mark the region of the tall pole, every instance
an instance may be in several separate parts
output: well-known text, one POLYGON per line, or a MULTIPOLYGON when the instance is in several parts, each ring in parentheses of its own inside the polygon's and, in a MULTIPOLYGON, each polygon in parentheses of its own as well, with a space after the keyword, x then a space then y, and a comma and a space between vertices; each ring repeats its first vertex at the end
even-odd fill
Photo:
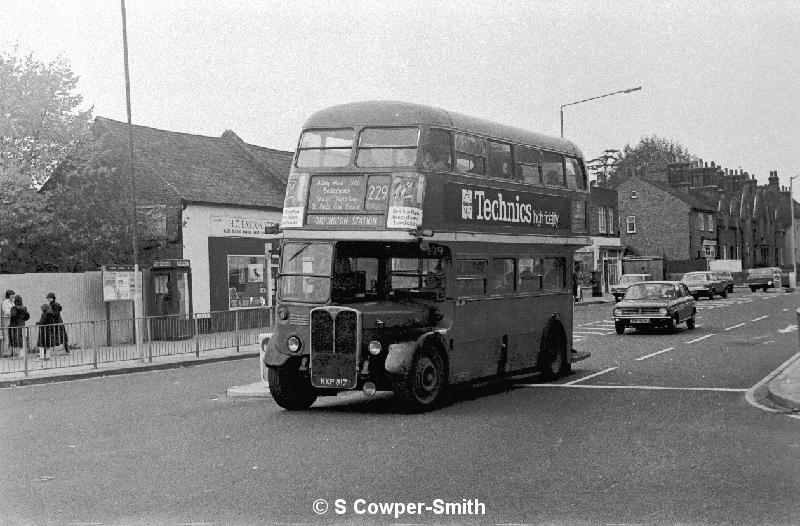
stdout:
POLYGON ((793 184, 793 180, 800 176, 799 174, 790 178, 789 199, 791 219, 791 242, 793 271, 795 276, 795 281, 797 278, 797 268, 796 245, 795 219, 794 214, 793 184))
POLYGON ((565 104, 560 106, 561 138, 565 137, 564 136, 564 117, 563 108, 569 106, 575 105, 593 100, 610 96, 618 94, 625 94, 641 90, 642 88, 640 85, 639 87, 626 89, 589 98, 578 101, 565 104))
POLYGON ((144 359, 141 343, 141 333, 139 319, 143 317, 142 286, 139 270, 138 237, 138 225, 136 191, 136 182, 134 158, 133 134, 131 112, 130 79, 129 68, 127 34, 125 0, 121 0, 121 5, 123 40, 124 66, 128 128, 128 133, 132 213, 132 240, 134 271, 134 327, 137 355, 144 359))

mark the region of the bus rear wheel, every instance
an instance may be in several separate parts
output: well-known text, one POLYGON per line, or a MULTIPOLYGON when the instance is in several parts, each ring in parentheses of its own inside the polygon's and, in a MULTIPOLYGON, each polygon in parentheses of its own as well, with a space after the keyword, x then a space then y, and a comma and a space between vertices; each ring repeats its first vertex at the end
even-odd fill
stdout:
POLYGON ((420 412, 434 408, 444 401, 447 384, 447 374, 444 359, 440 351, 430 348, 422 348, 417 350, 408 373, 394 383, 394 391, 404 409, 409 412, 420 412))
POLYGON ((547 380, 554 380, 569 373, 570 369, 570 365, 567 359, 567 354, 566 335, 563 328, 560 323, 556 322, 550 324, 545 331, 537 361, 537 370, 547 380))
POLYGON ((268 368, 268 377, 269 389, 273 399, 280 407, 289 410, 301 410, 308 409, 315 401, 318 395, 317 391, 311 384, 310 380, 306 375, 301 373, 297 367, 290 365, 279 368, 268 368))

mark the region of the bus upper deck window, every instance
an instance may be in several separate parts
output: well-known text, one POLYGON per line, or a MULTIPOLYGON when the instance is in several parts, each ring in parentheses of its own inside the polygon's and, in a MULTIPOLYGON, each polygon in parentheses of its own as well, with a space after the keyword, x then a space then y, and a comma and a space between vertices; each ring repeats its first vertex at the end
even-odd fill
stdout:
POLYGON ((542 170, 544 178, 544 183, 549 186, 565 186, 564 173, 564 160, 562 155, 549 152, 543 152, 542 159, 542 170))
POLYGON ((488 176, 506 179, 511 179, 513 173, 512 168, 511 149, 510 145, 499 143, 492 141, 486 141, 488 148, 488 176))
POLYGON ((586 190, 586 181, 585 172, 580 162, 576 158, 567 157, 565 162, 567 185, 570 189, 577 189, 586 190))
POLYGON ((351 151, 355 133, 354 129, 345 129, 311 130, 305 130, 301 136, 297 154, 296 166, 302 168, 329 167, 343 167, 349 164, 351 151))
POLYGON ((483 175, 486 173, 486 148, 485 141, 481 138, 460 134, 455 134, 456 166, 457 171, 463 173, 469 173, 483 175))
POLYGON ((416 163, 417 155, 417 148, 420 132, 418 128, 366 128, 362 130, 359 139, 358 151, 356 161, 356 165, 360 167, 382 167, 411 166, 416 163))
POLYGON ((424 142, 423 149, 423 169, 438 170, 448 171, 452 169, 452 140, 450 132, 446 130, 434 129, 430 129, 424 142))
POLYGON ((528 184, 535 184, 539 185, 543 184, 541 166, 541 151, 535 149, 523 147, 515 147, 514 151, 517 164, 517 176, 528 184))

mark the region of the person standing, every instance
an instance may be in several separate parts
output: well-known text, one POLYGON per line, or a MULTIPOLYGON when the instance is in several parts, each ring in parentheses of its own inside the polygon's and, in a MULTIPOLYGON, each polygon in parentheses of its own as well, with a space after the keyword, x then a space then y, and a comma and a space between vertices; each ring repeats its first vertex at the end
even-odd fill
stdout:
POLYGON ((69 354, 68 336, 65 327, 61 313, 63 309, 61 305, 57 302, 55 293, 49 292, 46 297, 52 312, 52 323, 54 324, 52 342, 52 347, 63 345, 65 354, 69 354))
POLYGON ((9 334, 9 340, 13 355, 15 349, 19 349, 19 354, 22 355, 25 349, 24 332, 25 322, 31 318, 26 307, 24 306, 22 297, 18 295, 14 297, 14 303, 10 311, 9 334))
POLYGON ((10 343, 8 339, 8 333, 7 331, 9 323, 11 309, 13 306, 13 299, 15 295, 14 291, 9 289, 5 291, 5 296, 0 307, 0 357, 6 357, 6 351, 5 347, 10 347, 10 343))
POLYGON ((44 303, 41 307, 42 314, 38 323, 37 321, 38 331, 37 346, 39 353, 38 361, 43 361, 47 360, 47 349, 53 347, 57 327, 54 325, 53 312, 49 303, 44 303))

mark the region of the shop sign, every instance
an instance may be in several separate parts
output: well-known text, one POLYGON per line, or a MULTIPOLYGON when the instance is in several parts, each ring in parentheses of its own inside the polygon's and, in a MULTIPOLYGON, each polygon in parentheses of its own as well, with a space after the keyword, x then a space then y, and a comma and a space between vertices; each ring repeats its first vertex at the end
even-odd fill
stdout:
POLYGON ((276 224, 271 221, 263 219, 242 218, 218 216, 211 217, 211 236, 218 237, 245 237, 268 238, 273 238, 276 230, 276 224))

